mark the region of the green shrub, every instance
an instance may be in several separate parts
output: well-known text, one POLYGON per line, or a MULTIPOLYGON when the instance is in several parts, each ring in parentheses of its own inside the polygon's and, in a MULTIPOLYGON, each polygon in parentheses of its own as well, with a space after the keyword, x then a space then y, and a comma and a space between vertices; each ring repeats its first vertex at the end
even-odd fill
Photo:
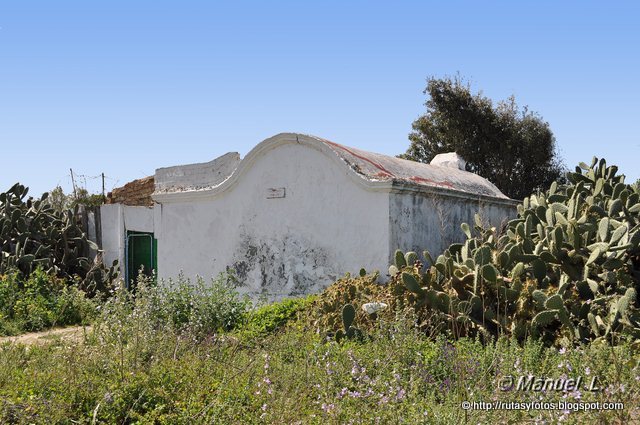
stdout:
POLYGON ((144 328, 149 330, 166 329, 179 334, 187 333, 197 337, 204 337, 218 332, 231 330, 243 321, 251 303, 247 297, 242 297, 234 288, 232 275, 222 274, 207 283, 199 276, 194 283, 182 275, 175 280, 162 281, 156 284, 154 278, 139 274, 135 294, 123 288, 119 288, 103 307, 100 321, 105 322, 107 328, 113 327, 114 322, 123 323, 134 319, 140 328, 144 328))
POLYGON ((8 320, 13 317, 13 308, 20 295, 21 289, 18 280, 18 272, 15 271, 4 275, 0 275, 0 322, 8 320))
POLYGON ((95 303, 85 297, 85 294, 73 285, 68 285, 66 281, 46 273, 38 267, 27 279, 22 279, 20 273, 12 272, 0 277, 0 331, 4 334, 13 334, 28 331, 36 331, 58 325, 68 325, 86 322, 95 315, 96 307, 95 303))
POLYGON ((315 331, 331 335, 343 328, 343 320, 342 313, 344 305, 353 304, 356 313, 355 324, 363 330, 372 330, 376 324, 374 319, 362 309, 363 304, 375 302, 387 304, 388 308, 376 314, 377 319, 383 318, 388 321, 393 320, 397 309, 403 306, 398 295, 404 292, 404 288, 398 288, 390 283, 383 285, 377 283, 378 273, 353 276, 347 274, 331 285, 315 298, 310 309, 309 323, 315 331))
POLYGON ((262 336, 271 333, 283 328, 289 323, 297 318, 300 313, 305 311, 316 299, 316 295, 313 295, 302 298, 288 298, 280 301, 265 305, 249 312, 246 322, 241 329, 242 333, 251 337, 262 336))

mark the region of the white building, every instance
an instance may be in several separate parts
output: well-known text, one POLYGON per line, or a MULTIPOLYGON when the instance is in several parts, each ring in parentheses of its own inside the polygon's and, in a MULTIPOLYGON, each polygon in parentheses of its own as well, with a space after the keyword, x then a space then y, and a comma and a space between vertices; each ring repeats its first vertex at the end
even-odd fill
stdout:
POLYGON ((367 271, 380 270, 384 276, 396 249, 421 251, 426 249, 437 255, 451 243, 465 239, 459 224, 472 221, 477 211, 494 226, 515 215, 515 201, 509 199, 487 180, 458 168, 464 165, 457 157, 447 154, 438 157, 430 164, 423 164, 347 147, 313 136, 283 133, 263 141, 242 159, 235 153, 229 153, 211 162, 157 169, 154 178, 153 207, 106 204, 101 209, 102 242, 106 263, 118 259, 132 271, 141 263, 156 269, 160 278, 176 277, 181 270, 188 277, 198 275, 209 278, 229 268, 235 271, 242 285, 241 290, 255 296, 263 294, 273 298, 309 293, 321 290, 346 272, 357 273, 363 266, 367 271))

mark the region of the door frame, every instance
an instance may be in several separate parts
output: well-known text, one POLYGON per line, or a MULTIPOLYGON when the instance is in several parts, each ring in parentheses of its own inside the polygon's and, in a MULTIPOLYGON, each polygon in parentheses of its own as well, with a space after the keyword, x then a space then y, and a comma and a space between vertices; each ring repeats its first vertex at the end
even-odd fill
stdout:
MULTIPOLYGON (((154 232, 143 232, 141 231, 125 230, 125 250, 124 254, 125 260, 125 287, 128 289, 132 289, 132 285, 130 273, 130 260, 129 256, 130 252, 130 239, 135 238, 149 238, 150 256, 149 263, 151 266, 151 270, 157 270, 157 241, 154 237, 154 232)), ((137 279, 137 270, 135 276, 137 279)))

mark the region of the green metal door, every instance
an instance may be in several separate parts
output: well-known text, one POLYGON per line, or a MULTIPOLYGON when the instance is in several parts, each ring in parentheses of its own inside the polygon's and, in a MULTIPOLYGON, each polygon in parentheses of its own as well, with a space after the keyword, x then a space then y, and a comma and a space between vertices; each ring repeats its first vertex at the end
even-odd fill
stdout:
POLYGON ((127 231, 126 236, 125 252, 126 258, 126 280, 128 288, 133 288, 141 267, 144 274, 148 276, 152 276, 153 272, 157 270, 157 241, 154 237, 154 233, 131 231, 127 231))

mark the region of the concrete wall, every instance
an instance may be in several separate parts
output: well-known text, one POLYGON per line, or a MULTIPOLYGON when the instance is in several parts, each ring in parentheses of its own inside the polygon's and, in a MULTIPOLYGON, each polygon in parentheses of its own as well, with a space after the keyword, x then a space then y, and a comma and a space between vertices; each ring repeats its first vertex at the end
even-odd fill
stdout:
POLYGON ((217 186, 229 176, 232 174, 240 161, 239 153, 231 152, 209 162, 169 167, 157 169, 155 175, 155 191, 160 192, 174 190, 197 189, 217 186))
POLYGON ((284 144, 262 153, 239 177, 234 186, 210 199, 187 199, 177 202, 165 202, 156 208, 156 220, 160 222, 161 233, 157 233, 159 276, 163 278, 175 277, 181 269, 186 276, 199 275, 208 278, 230 267, 234 269, 243 284, 240 290, 255 296, 264 294, 272 298, 317 292, 348 271, 355 273, 361 268, 386 270, 389 253, 388 193, 368 191, 353 182, 352 171, 313 148, 295 144, 284 144))
POLYGON ((102 234, 102 238, 103 260, 106 265, 110 266, 114 260, 118 260, 121 270, 124 270, 125 236, 127 230, 149 232, 154 232, 154 209, 149 207, 133 206, 128 206, 120 204, 105 204, 100 207, 102 234))
POLYGON ((421 255, 424 250, 428 250, 434 258, 441 254, 450 244, 464 241, 466 237, 459 226, 465 221, 473 227, 475 213, 479 213, 484 223, 499 227, 517 214, 516 208, 517 202, 510 200, 488 200, 476 197, 449 196, 445 193, 425 193, 405 191, 390 194, 389 212, 390 232, 390 255, 389 260, 391 265, 392 256, 396 249, 404 251, 415 251, 421 255))
POLYGON ((121 261, 124 255, 124 230, 122 222, 122 210, 124 206, 121 204, 105 204, 100 207, 102 234, 102 240, 103 260, 104 264, 110 266, 114 260, 118 260, 122 266, 123 264, 121 261))

